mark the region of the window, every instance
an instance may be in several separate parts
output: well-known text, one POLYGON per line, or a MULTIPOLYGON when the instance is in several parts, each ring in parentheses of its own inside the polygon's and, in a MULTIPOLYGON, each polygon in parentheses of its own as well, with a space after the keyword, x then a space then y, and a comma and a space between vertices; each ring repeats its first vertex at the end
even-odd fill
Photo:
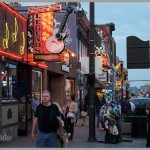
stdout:
POLYGON ((11 63, 6 63, 2 65, 1 76, 2 83, 1 81, 2 87, 2 98, 5 99, 14 99, 16 94, 15 95, 16 81, 16 71, 17 73, 16 69, 16 65, 10 64, 11 63))
POLYGON ((39 71, 32 70, 32 94, 37 93, 38 95, 37 94, 39 100, 40 99, 41 99, 42 85, 42 73, 39 71))
POLYGON ((66 79, 66 90, 65 88, 66 92, 66 95, 70 95, 74 93, 75 89, 74 88, 74 83, 75 85, 74 80, 68 79, 66 79))

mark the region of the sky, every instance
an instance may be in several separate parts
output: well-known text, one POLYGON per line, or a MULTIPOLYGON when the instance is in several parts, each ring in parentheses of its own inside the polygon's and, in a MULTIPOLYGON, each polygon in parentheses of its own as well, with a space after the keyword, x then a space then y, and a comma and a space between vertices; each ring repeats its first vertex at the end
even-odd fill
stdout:
MULTIPOLYGON (((115 25, 115 30, 112 35, 114 37, 116 44, 116 53, 119 58, 119 59, 124 61, 124 67, 127 67, 127 60, 126 55, 127 51, 126 42, 126 38, 129 36, 136 36, 142 40, 143 41, 149 41, 150 39, 150 2, 95 2, 95 24, 99 25, 113 22, 115 25)), ((131 80, 150 80, 150 69, 128 69, 128 79, 131 80)), ((29 5, 32 6, 41 5, 45 5, 49 4, 48 0, 47 2, 19 2, 23 5, 21 6, 25 6, 29 5)), ((139 87, 144 84, 149 83, 150 85, 150 81, 139 81, 137 82, 130 82, 130 86, 135 86, 139 87)), ((81 2, 81 7, 87 12, 87 16, 89 19, 89 2, 81 2)))

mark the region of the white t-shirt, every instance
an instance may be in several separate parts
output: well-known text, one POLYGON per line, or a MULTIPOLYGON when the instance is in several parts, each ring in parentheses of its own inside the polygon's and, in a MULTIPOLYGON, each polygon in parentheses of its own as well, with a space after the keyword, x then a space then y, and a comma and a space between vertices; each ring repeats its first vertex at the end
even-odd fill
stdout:
POLYGON ((131 111, 134 112, 135 110, 135 104, 134 106, 133 102, 130 102, 131 107, 131 111))

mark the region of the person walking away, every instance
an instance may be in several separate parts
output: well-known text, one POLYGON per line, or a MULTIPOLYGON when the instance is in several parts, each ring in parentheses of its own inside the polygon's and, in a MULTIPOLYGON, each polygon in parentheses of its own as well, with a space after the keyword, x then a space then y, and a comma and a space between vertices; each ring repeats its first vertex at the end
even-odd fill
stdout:
POLYGON ((58 107, 54 104, 52 104, 50 100, 51 100, 51 96, 49 91, 45 90, 44 90, 42 94, 42 104, 38 105, 35 113, 33 121, 32 126, 31 136, 32 140, 35 140, 35 128, 37 125, 38 123, 39 127, 39 133, 37 134, 36 141, 36 147, 50 147, 54 148, 57 147, 58 140, 58 136, 57 132, 58 126, 59 128, 57 117, 60 117, 60 113, 58 107))
MULTIPOLYGON (((88 92, 85 96, 84 101, 85 99, 85 103, 87 107, 88 112, 89 110, 89 90, 88 92)), ((95 102, 94 103, 96 107, 96 103, 98 99, 98 96, 96 92, 95 93, 95 102)))
POLYGON ((134 112, 136 107, 135 106, 133 102, 131 101, 129 101, 129 102, 131 106, 131 111, 134 112))
MULTIPOLYGON (((31 100, 31 106, 33 118, 34 118, 34 117, 36 110, 37 106, 41 103, 40 102, 38 98, 38 92, 35 92, 34 91, 33 96, 31 100)), ((35 129, 35 133, 38 133, 38 124, 35 129)))
POLYGON ((96 107, 97 121, 97 128, 99 128, 100 122, 100 110, 104 103, 103 104, 102 97, 100 95, 96 100, 96 107))
POLYGON ((76 98, 75 94, 73 94, 71 95, 72 101, 74 101, 76 104, 76 109, 75 118, 75 122, 73 123, 77 123, 77 119, 78 107, 78 100, 76 98))
POLYGON ((147 101, 146 106, 147 120, 148 129, 147 132, 147 136, 146 147, 150 147, 150 102, 148 102, 147 101))
POLYGON ((67 95, 66 99, 67 99, 66 103, 64 107, 66 120, 67 124, 67 133, 71 133, 71 135, 69 139, 70 140, 74 139, 73 138, 74 130, 75 114, 77 111, 76 104, 73 100, 74 94, 72 95, 67 95))
POLYGON ((84 100, 81 100, 80 108, 82 121, 82 127, 84 125, 87 114, 87 105, 86 105, 84 100))

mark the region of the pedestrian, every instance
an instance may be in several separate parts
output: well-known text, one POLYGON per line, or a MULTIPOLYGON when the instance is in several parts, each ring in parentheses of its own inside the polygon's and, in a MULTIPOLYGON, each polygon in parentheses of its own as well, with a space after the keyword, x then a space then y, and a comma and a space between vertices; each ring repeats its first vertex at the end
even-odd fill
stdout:
POLYGON ((80 109, 82 121, 82 127, 84 125, 87 114, 87 105, 85 105, 85 101, 83 100, 81 100, 80 109))
POLYGON ((131 105, 129 101, 129 99, 126 99, 124 103, 123 114, 126 115, 131 113, 131 105))
POLYGON ((71 135, 69 139, 70 140, 74 139, 73 138, 74 130, 75 116, 76 111, 77 113, 77 108, 76 103, 72 100, 74 100, 74 94, 70 95, 67 95, 66 99, 67 99, 66 103, 64 107, 65 114, 67 125, 67 133, 71 133, 71 135))
POLYGON ((31 104, 32 113, 33 117, 36 111, 37 106, 40 104, 40 100, 38 98, 38 92, 34 92, 32 96, 31 103, 31 104))
POLYGON ((72 102, 73 100, 76 104, 76 108, 75 119, 75 123, 77 123, 77 118, 78 106, 78 102, 76 98, 75 94, 72 94, 71 99, 72 97, 72 102))
POLYGON ((37 134, 36 141, 36 147, 53 147, 53 148, 57 147, 58 141, 58 137, 57 130, 59 127, 59 126, 58 122, 57 117, 60 117, 60 113, 58 107, 54 104, 52 104, 50 100, 51 100, 50 92, 46 90, 45 89, 42 93, 42 102, 39 106, 38 104, 34 117, 32 125, 31 137, 33 141, 35 138, 35 128, 37 125, 38 123, 39 127, 39 133, 37 134))
MULTIPOLYGON (((89 94, 89 90, 88 92, 85 96, 84 101, 85 99, 85 103, 87 107, 87 108, 89 112, 89 99, 90 95, 89 94)), ((94 104, 96 107, 96 103, 98 100, 98 96, 96 92, 95 93, 95 99, 94 104)))
MULTIPOLYGON (((34 92, 32 96, 31 102, 31 106, 33 118, 34 118, 34 117, 36 110, 37 106, 40 104, 40 100, 38 98, 38 92, 34 92)), ((39 131, 38 128, 38 124, 35 129, 35 130, 36 135, 39 131)))
POLYGON ((96 100, 96 107, 97 121, 97 128, 99 128, 100 124, 100 119, 101 121, 100 116, 100 110, 101 108, 104 104, 103 99, 103 95, 98 94, 100 95, 99 96, 96 100))
POLYGON ((135 104, 131 101, 129 101, 129 102, 131 106, 131 111, 134 112, 136 107, 135 108, 135 104))
POLYGON ((68 142, 69 136, 70 138, 71 133, 67 133, 66 126, 66 120, 61 107, 58 102, 53 102, 53 104, 56 104, 60 112, 61 116, 61 117, 58 118, 59 123, 59 127, 57 131, 57 132, 59 136, 58 147, 64 147, 62 148, 66 147, 66 145, 68 142))
POLYGON ((148 102, 147 101, 146 106, 147 120, 148 129, 147 132, 147 138, 146 147, 150 147, 150 102, 148 102))

